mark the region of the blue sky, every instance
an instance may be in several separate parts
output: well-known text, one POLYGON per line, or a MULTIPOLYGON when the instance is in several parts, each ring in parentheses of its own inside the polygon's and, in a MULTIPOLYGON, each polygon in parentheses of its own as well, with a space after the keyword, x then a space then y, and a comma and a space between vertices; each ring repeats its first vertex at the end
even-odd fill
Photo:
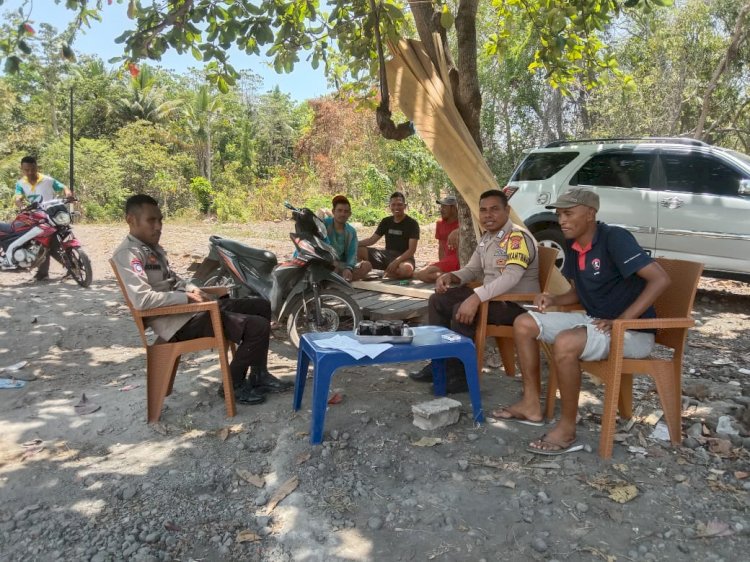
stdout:
MULTIPOLYGON (((300 101, 322 95, 329 91, 321 66, 315 71, 303 59, 290 74, 277 74, 264 57, 248 56, 235 50, 230 55, 230 63, 238 70, 250 70, 264 78, 262 91, 270 90, 277 85, 282 91, 290 94, 296 100, 300 101)), ((113 57, 122 55, 122 46, 115 43, 114 39, 134 23, 126 17, 126 4, 103 2, 102 22, 93 22, 91 28, 84 28, 77 37, 73 47, 76 52, 97 55, 106 61, 113 57)), ((37 26, 41 23, 49 23, 61 31, 72 19, 74 12, 50 0, 34 0, 31 19, 37 26)), ((201 63, 197 61, 188 53, 181 55, 169 50, 160 61, 149 61, 149 63, 180 72, 186 71, 189 67, 200 67, 201 63)), ((5 2, 0 9, 2 14, 17 10, 22 4, 22 0, 11 0, 5 2)))

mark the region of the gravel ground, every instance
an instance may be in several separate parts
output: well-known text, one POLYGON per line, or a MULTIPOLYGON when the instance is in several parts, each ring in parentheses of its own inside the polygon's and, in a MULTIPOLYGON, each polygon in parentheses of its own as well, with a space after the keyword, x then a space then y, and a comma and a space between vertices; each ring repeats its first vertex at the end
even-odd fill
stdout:
MULTIPOLYGON (((343 401, 328 408, 324 445, 309 446, 310 391, 299 413, 291 412, 291 394, 273 395, 263 406, 238 406, 238 416, 228 419, 216 390, 220 374, 210 354, 196 354, 183 361, 160 424, 145 424, 144 351, 105 260, 125 233, 124 226, 77 226, 76 230, 94 264, 95 281, 89 290, 59 279, 37 286, 27 274, 0 273, 0 368, 22 361, 27 363, 13 374, 29 380, 23 389, 0 390, 0 492, 0 560, 143 560, 305 560, 718 560, 735 561, 747 556, 750 452, 750 284, 710 279, 702 280, 685 360, 682 448, 652 437, 660 406, 649 378, 636 379, 636 423, 621 426, 612 461, 603 463, 596 454, 602 393, 586 378, 581 396, 579 435, 587 450, 547 460, 527 454, 524 447, 544 430, 492 421, 474 428, 467 394, 455 396, 464 404, 459 422, 446 428, 425 432, 412 425, 411 405, 430 399, 429 387, 412 382, 406 375, 421 365, 392 365, 370 372, 345 368, 331 383, 343 401), (78 416, 74 408, 84 394, 99 410, 78 416), (610 498, 628 489, 638 495, 623 504, 610 498), (432 447, 417 446, 423 436, 439 439, 432 447)), ((290 253, 289 222, 245 226, 167 225, 163 241, 179 271, 205 252, 208 234, 218 232, 285 255, 290 253)), ((487 358, 481 393, 485 410, 517 400, 521 380, 504 377, 493 349, 487 358)), ((273 339, 269 366, 276 375, 292 381, 297 355, 286 339, 273 339)), ((421 249, 418 261, 427 262, 435 253, 434 243, 421 249)))

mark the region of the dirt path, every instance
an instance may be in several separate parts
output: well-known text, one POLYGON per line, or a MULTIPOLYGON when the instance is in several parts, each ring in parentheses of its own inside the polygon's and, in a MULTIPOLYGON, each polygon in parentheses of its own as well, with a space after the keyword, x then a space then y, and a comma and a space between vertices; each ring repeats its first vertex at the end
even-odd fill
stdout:
MULTIPOLYGON (((0 369, 24 360, 19 377, 34 378, 21 390, 0 390, 0 496, 0 560, 328 560, 669 560, 741 560, 747 555, 750 451, 750 285, 705 279, 699 292, 696 315, 700 325, 690 333, 685 370, 683 411, 684 447, 674 448, 652 437, 658 403, 651 381, 639 379, 634 393, 642 411, 628 432, 622 427, 612 462, 602 463, 596 454, 602 393, 587 380, 583 385, 579 434, 588 451, 546 460, 527 454, 524 447, 544 429, 493 422, 473 428, 467 394, 457 395, 465 413, 454 426, 425 433, 412 424, 411 405, 430 399, 429 386, 411 382, 407 374, 421 365, 397 365, 366 372, 348 368, 336 374, 332 386, 344 399, 328 409, 324 445, 308 445, 310 391, 299 414, 291 412, 291 394, 272 396, 263 406, 238 406, 238 417, 228 420, 216 391, 219 371, 211 355, 195 355, 183 362, 160 425, 145 424, 144 355, 136 331, 105 261, 126 230, 120 226, 77 226, 76 231, 93 260, 95 281, 88 291, 69 281, 35 285, 27 274, 0 273, 0 369), (615 487, 632 484, 638 496, 622 505, 609 497, 615 487), (74 413, 83 393, 101 409, 85 416, 74 413), (721 416, 739 435, 715 434, 721 416), (427 448, 414 445, 423 437, 440 438, 440 443, 427 448), (274 507, 274 496, 284 487, 293 491, 274 507)), ((208 233, 217 232, 287 255, 291 250, 287 235, 291 223, 265 223, 242 228, 168 224, 163 241, 179 271, 205 252, 208 233)), ((521 380, 504 377, 492 355, 481 385, 485 411, 517 399, 521 380)), ((273 340, 270 369, 291 381, 297 353, 285 340, 273 340)), ((433 245, 419 255, 423 262, 435 254, 433 245)))

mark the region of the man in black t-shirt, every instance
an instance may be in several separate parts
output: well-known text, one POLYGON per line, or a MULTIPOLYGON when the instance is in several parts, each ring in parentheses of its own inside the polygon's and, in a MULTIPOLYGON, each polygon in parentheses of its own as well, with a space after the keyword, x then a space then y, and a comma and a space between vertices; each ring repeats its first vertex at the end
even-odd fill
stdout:
POLYGON ((401 192, 394 192, 390 197, 389 207, 393 216, 384 218, 378 226, 374 234, 358 243, 358 259, 368 261, 374 269, 381 269, 385 271, 384 276, 397 279, 406 279, 411 278, 414 272, 415 264, 414 258, 420 233, 418 223, 405 213, 406 208, 405 197, 401 192), (385 235, 385 250, 369 247, 378 242, 385 235))

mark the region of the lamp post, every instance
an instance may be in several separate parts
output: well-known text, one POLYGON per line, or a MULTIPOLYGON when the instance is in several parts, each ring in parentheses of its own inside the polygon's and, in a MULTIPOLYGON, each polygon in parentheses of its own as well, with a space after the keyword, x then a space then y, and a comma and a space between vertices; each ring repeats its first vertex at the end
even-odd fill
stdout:
POLYGON ((70 86, 70 91, 69 126, 69 188, 72 194, 74 191, 74 138, 73 134, 74 118, 74 108, 73 103, 74 91, 74 87, 70 86))

